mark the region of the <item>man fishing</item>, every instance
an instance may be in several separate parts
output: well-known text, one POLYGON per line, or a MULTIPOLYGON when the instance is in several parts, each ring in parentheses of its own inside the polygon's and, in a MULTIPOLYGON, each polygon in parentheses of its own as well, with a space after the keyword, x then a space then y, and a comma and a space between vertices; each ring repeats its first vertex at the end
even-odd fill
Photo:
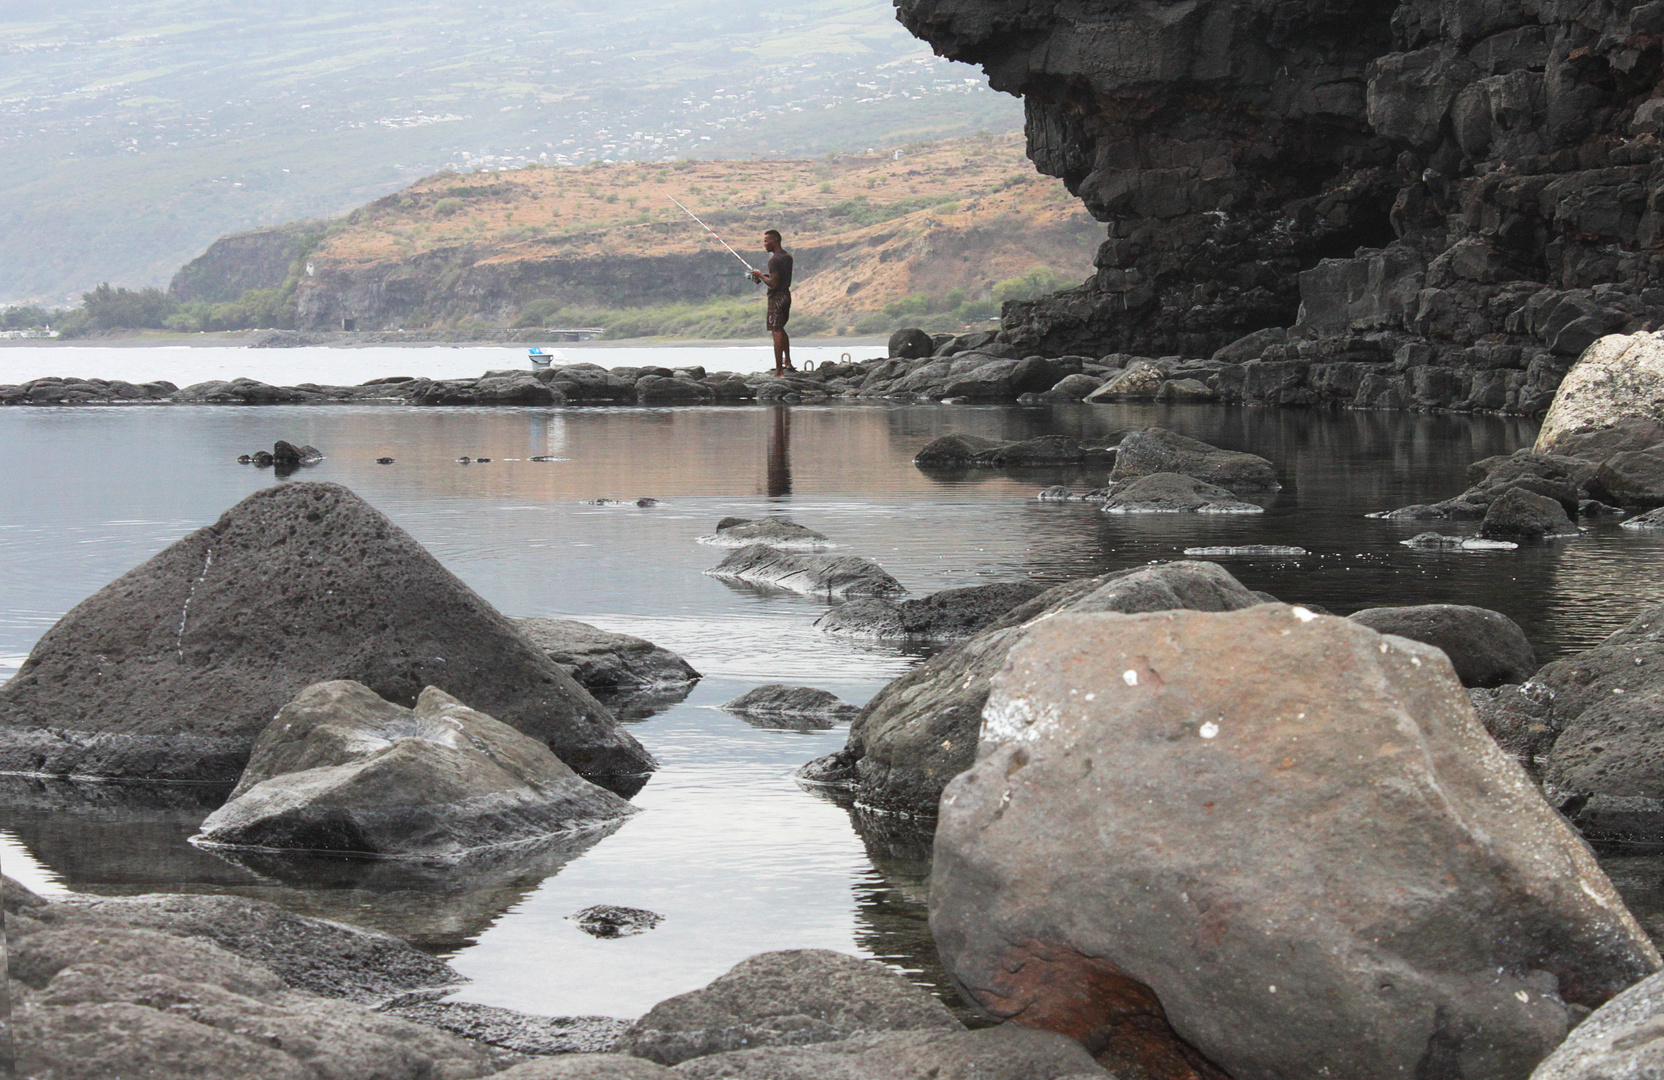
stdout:
POLYGON ((774 374, 780 376, 787 372, 795 371, 790 359, 790 339, 785 327, 790 315, 791 297, 790 289, 793 271, 793 256, 783 248, 781 235, 778 230, 768 229, 762 235, 763 247, 770 255, 766 272, 754 269, 750 271, 751 280, 767 285, 767 307, 766 326, 773 338, 774 374))

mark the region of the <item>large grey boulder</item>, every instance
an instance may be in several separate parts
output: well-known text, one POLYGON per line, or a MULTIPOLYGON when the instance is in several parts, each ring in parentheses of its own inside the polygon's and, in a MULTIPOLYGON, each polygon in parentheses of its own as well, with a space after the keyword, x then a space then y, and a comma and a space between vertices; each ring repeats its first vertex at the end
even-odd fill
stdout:
POLYGON ((675 1067, 671 1075, 699 1080, 1088 1080, 1112 1075, 1097 1066, 1077 1041, 1059 1034, 1007 1025, 999 1028, 952 1032, 911 1032, 864 1036, 806 1047, 766 1047, 700 1058, 675 1067))
POLYGON ((823 631, 865 638, 940 641, 960 640, 977 633, 1013 609, 1044 592, 1046 587, 1036 582, 1001 582, 943 590, 917 600, 892 601, 879 598, 854 599, 831 609, 813 624, 823 631))
POLYGON ((1657 1076, 1664 1067, 1664 975, 1654 975, 1640 981, 1599 1008, 1573 1030, 1566 1040, 1538 1065, 1531 1075, 1531 1080, 1642 1080, 1657 1076))
POLYGON ((704 574, 715 578, 775 588, 826 599, 868 596, 886 596, 904 593, 905 588, 877 564, 860 556, 788 552, 763 544, 752 544, 736 550, 704 574))
POLYGON ((1092 404, 1128 401, 1153 401, 1166 379, 1165 373, 1152 361, 1140 359, 1132 362, 1123 370, 1110 376, 1100 387, 1086 396, 1085 400, 1092 404))
POLYGON ((894 331, 888 341, 888 355, 893 358, 918 359, 930 356, 934 350, 931 335, 918 328, 904 328, 894 331))
POLYGON ((1578 535, 1579 531, 1560 501, 1516 486, 1508 489, 1493 501, 1486 510, 1480 526, 1480 536, 1489 539, 1543 539, 1578 535))
POLYGON ((1216 611, 1237 610, 1264 602, 1221 567, 1209 562, 1179 561, 1063 583, 1008 612, 982 632, 924 662, 885 686, 870 700, 853 723, 844 749, 806 764, 797 774, 803 781, 852 789, 860 807, 919 817, 934 817, 944 785, 971 765, 991 679, 1003 667, 1011 648, 1045 617, 1065 611, 1154 611, 1182 608, 1216 611))
POLYGON ((367 1080, 465 1080, 498 1072, 501 1063, 485 1048, 422 1025, 293 987, 275 972, 202 939, 112 923, 43 922, 43 913, 63 904, 7 912, 7 942, 10 959, 11 1028, 20 1076, 80 1080, 118 1076, 135 1080, 315 1080, 352 1077, 367 1080))
POLYGON ((582 686, 593 692, 626 692, 692 685, 703 676, 676 653, 635 636, 603 630, 577 620, 531 617, 513 620, 523 634, 582 686))
POLYGON ((760 519, 723 519, 714 533, 698 537, 698 542, 723 547, 743 547, 756 542, 779 548, 794 550, 819 550, 828 544, 828 536, 783 517, 769 517, 760 519))
POLYGON ((1383 634, 1391 634, 1435 646, 1445 652, 1463 686, 1489 688, 1526 681, 1538 668, 1534 650, 1521 627, 1501 612, 1468 605, 1430 604, 1361 609, 1349 618, 1383 634))
POLYGON ((1115 465, 1110 475, 1112 481, 1126 480, 1158 473, 1179 473, 1207 483, 1227 488, 1236 493, 1280 491, 1274 464, 1266 459, 1249 453, 1230 451, 1157 427, 1141 430, 1124 436, 1116 450, 1115 465))
POLYGON ((931 894, 931 930, 954 978, 990 1014, 1076 1035, 1113 1072, 1161 1076, 1186 1065, 1189 1050, 1233 1077, 1523 1080, 1584 1013, 1660 967, 1660 958, 1582 842, 1476 722, 1465 693, 1439 650, 1302 608, 1271 604, 1227 613, 1060 614, 1034 625, 993 684, 974 765, 948 785, 936 834, 931 894))
POLYGON ((1607 335, 1589 345, 1562 380, 1539 430, 1534 448, 1537 453, 1574 453, 1578 437, 1612 428, 1624 420, 1664 421, 1664 339, 1653 333, 1607 335))
POLYGON ((310 686, 284 708, 262 734, 230 801, 205 818, 196 843, 274 851, 337 852, 388 857, 456 859, 474 850, 539 839, 558 833, 615 822, 635 810, 625 800, 579 777, 541 743, 431 687, 423 691, 413 711, 385 701, 360 684, 343 680, 310 686))
POLYGON ((1601 463, 1589 488, 1602 498, 1626 507, 1656 507, 1664 504, 1664 445, 1656 445, 1646 449, 1616 452, 1601 463))
POLYGON ((609 712, 501 615, 397 526, 343 486, 308 482, 264 488, 76 606, 42 637, 16 675, 0 691, 0 770, 116 778, 231 782, 238 778, 258 736, 281 707, 307 686, 332 679, 355 679, 391 702, 411 706, 424 686, 438 686, 544 743, 582 775, 612 783, 650 771, 656 763, 637 741, 615 724, 609 712))
POLYGON ((1103 513, 1116 514, 1199 513, 1206 514, 1251 514, 1264 512, 1264 507, 1238 499, 1231 490, 1178 473, 1158 472, 1118 482, 1110 487, 1102 506, 1103 513))
POLYGON ((805 949, 762 953, 746 959, 706 987, 662 1001, 630 1027, 614 1048, 670 1066, 697 1057, 762 1046, 797 1046, 841 1040, 857 1034, 884 1031, 963 1031, 963 1027, 942 1003, 897 972, 879 963, 826 950, 805 949))

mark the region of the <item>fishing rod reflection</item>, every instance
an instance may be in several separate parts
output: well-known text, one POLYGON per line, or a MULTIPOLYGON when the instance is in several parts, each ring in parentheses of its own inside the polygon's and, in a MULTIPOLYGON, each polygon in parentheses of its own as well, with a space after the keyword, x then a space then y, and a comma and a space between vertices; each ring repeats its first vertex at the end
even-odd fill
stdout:
POLYGON ((790 406, 775 406, 772 411, 773 415, 769 438, 766 473, 766 495, 772 499, 791 495, 792 483, 790 461, 790 406))

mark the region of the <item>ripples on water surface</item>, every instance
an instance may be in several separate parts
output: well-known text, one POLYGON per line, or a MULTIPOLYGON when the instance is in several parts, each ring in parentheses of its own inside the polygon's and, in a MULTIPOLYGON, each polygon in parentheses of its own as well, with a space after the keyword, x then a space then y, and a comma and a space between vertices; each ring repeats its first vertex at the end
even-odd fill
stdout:
POLYGON ((821 603, 728 586, 701 575, 724 551, 693 542, 722 516, 783 512, 830 535, 843 551, 874 557, 918 596, 941 588, 1021 577, 1052 581, 1177 557, 1185 546, 1262 543, 1302 545, 1308 558, 1223 561, 1250 587, 1343 613, 1374 604, 1464 601, 1503 610, 1522 624, 1546 659, 1593 643, 1663 596, 1659 540, 1601 523, 1581 539, 1501 553, 1420 554, 1397 543, 1420 528, 1364 519, 1367 512, 1456 494, 1469 462, 1531 443, 1535 425, 1513 419, 1160 406, 992 408, 875 406, 569 410, 342 408, 8 409, 0 417, 12 465, 0 473, 0 559, 7 577, 0 623, 0 676, 9 675, 41 634, 73 604, 274 477, 233 460, 278 438, 320 446, 330 457, 298 478, 343 482, 399 523, 507 615, 570 615, 649 638, 681 653, 707 676, 689 697, 631 728, 664 765, 634 800, 644 811, 610 834, 582 845, 448 874, 348 861, 318 864, 309 888, 286 884, 259 862, 233 863, 185 844, 216 794, 182 789, 149 793, 140 804, 124 791, 11 781, 0 859, 44 887, 118 893, 175 890, 229 892, 271 899, 297 910, 386 928, 444 954, 473 979, 460 998, 545 1013, 638 1014, 660 998, 698 986, 760 949, 819 946, 880 956, 941 985, 923 920, 927 870, 923 845, 905 835, 857 834, 845 810, 792 782, 794 767, 843 744, 845 730, 803 733, 756 729, 713 706, 761 682, 812 683, 860 703, 917 659, 898 649, 840 641, 811 629, 821 603), (949 430, 1016 439, 1050 432, 1097 436, 1154 423, 1275 461, 1286 485, 1259 516, 1109 516, 1083 504, 1037 504, 1033 493, 1053 483, 1098 487, 1104 472, 1082 469, 930 476, 909 463, 918 447, 949 430), (623 940, 589 939, 566 916, 595 902, 645 907, 668 916, 655 931, 623 940), (661 498, 657 507, 583 505, 583 499, 661 498), (497 460, 459 466, 460 455, 497 460))

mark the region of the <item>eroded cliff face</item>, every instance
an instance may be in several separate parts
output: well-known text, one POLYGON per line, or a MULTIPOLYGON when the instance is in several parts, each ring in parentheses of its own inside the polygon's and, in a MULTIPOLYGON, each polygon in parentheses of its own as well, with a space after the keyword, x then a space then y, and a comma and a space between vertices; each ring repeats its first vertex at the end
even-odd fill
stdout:
POLYGON ((1206 355, 1259 330, 1225 354, 1248 363, 1238 383, 1220 389, 1245 400, 1541 410, 1576 354, 1600 333, 1651 328, 1664 314, 1660 56, 1664 3, 1533 0, 1362 0, 1189 0, 1184 3, 1052 0, 897 0, 901 21, 945 55, 983 65, 993 86, 1026 97, 1030 156, 1041 171, 1060 176, 1108 228, 1093 277, 1078 289, 1006 309, 1005 335, 1048 355, 1084 351, 1206 355))

